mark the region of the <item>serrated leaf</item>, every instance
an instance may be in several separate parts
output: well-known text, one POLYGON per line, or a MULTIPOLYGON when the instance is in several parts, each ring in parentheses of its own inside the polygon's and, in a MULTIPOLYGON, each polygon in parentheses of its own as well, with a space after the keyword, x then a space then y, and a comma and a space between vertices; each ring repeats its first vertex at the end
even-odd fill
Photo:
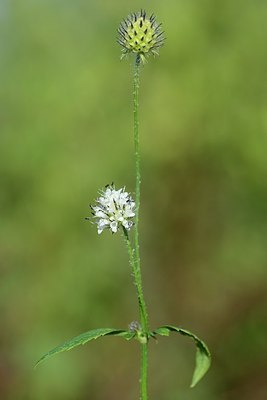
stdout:
POLYGON ((191 337, 195 342, 197 348, 196 353, 196 362, 192 380, 190 387, 192 388, 199 382, 209 369, 211 362, 211 357, 210 352, 206 344, 195 335, 192 333, 184 329, 172 326, 166 325, 168 326, 163 326, 156 329, 153 333, 158 334, 162 336, 168 336, 170 332, 177 332, 183 335, 191 337))
POLYGON ((61 352, 68 351, 80 345, 83 345, 91 340, 96 339, 103 336, 110 335, 120 336, 126 338, 124 339, 129 340, 133 337, 131 332, 122 330, 109 328, 98 328, 100 329, 91 330, 81 334, 65 342, 51 350, 39 359, 35 366, 36 367, 41 363, 52 356, 57 354, 61 352))

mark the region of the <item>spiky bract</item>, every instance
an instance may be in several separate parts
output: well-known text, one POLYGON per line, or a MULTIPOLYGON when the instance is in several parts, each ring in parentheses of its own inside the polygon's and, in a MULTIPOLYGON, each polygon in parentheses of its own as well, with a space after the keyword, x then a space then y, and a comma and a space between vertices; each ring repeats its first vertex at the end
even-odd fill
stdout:
POLYGON ((121 23, 118 29, 119 36, 118 38, 118 42, 122 47, 122 58, 131 53, 134 53, 137 57, 137 61, 140 60, 144 63, 150 54, 157 55, 159 54, 159 49, 164 43, 164 33, 161 28, 161 24, 156 23, 156 18, 154 14, 148 17, 145 11, 141 10, 140 12, 131 14, 125 19, 121 23))

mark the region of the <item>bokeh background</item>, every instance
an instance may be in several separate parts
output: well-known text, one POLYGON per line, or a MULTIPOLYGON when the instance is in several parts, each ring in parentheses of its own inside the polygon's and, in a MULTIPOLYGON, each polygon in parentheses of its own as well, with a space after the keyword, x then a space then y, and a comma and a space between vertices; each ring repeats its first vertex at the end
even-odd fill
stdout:
POLYGON ((117 25, 129 12, 145 8, 163 22, 167 40, 159 58, 152 58, 142 71, 140 101, 142 168, 141 248, 144 284, 152 328, 168 323, 191 329, 207 342, 213 355, 212 369, 194 390, 188 388, 192 374, 195 350, 190 340, 176 335, 150 343, 149 387, 151 399, 218 400, 263 400, 267 398, 267 255, 266 248, 267 226, 267 110, 267 63, 266 40, 267 3, 263 0, 173 0, 142 2, 66 0, 0 0, 0 7, 0 130, 0 205, 1 209, 0 234, 0 400, 37 400, 138 399, 139 351, 138 342, 125 342, 119 338, 105 338, 58 356, 33 371, 33 365, 42 354, 59 343, 84 331, 98 327, 125 328, 138 317, 136 299, 125 248, 120 236, 106 232, 99 237, 94 226, 83 219, 90 214, 89 205, 96 197, 99 189, 111 181, 134 192, 134 171, 132 129, 132 63, 119 60, 120 50, 115 40, 117 25))

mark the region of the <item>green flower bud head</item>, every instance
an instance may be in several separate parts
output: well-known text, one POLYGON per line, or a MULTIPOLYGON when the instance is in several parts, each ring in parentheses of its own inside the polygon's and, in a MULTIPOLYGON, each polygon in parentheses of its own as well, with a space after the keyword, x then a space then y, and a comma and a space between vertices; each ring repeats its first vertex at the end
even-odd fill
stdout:
POLYGON ((158 55, 158 50, 164 43, 164 33, 161 29, 161 24, 156 23, 156 18, 153 14, 148 18, 145 11, 141 10, 140 12, 130 14, 127 18, 123 20, 118 29, 119 36, 118 38, 118 42, 122 47, 122 54, 121 58, 123 58, 129 54, 132 53, 136 55, 138 60, 144 63, 146 62, 146 58, 151 54, 158 55))

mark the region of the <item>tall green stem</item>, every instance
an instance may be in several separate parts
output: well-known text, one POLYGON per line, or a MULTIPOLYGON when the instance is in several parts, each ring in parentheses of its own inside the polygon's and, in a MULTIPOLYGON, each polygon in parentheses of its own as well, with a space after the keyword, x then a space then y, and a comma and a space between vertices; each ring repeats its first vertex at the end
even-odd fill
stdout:
POLYGON ((135 256, 136 262, 140 264, 139 245, 139 220, 140 198, 141 177, 140 164, 140 157, 139 134, 139 122, 138 118, 139 98, 139 92, 140 70, 140 59, 137 55, 134 67, 134 83, 133 100, 134 110, 133 108, 134 120, 134 137, 135 159, 135 164, 136 182, 135 186, 136 206, 135 231, 134 233, 135 249, 135 256))
POLYGON ((140 262, 139 241, 139 220, 140 198, 141 177, 140 164, 139 130, 138 110, 139 104, 139 91, 140 69, 140 56, 137 56, 134 67, 134 80, 133 101, 134 109, 133 107, 134 121, 134 137, 135 159, 136 184, 135 188, 136 202, 136 211, 134 231, 134 248, 135 282, 137 287, 139 304, 140 312, 141 323, 143 331, 147 334, 149 330, 148 321, 148 316, 142 288, 142 283, 140 262))
POLYGON ((140 166, 139 130, 138 110, 139 104, 139 91, 140 69, 140 55, 137 55, 134 66, 133 110, 134 120, 134 144, 136 183, 135 189, 136 203, 135 217, 134 234, 134 246, 132 247, 127 230, 123 228, 125 238, 130 260, 130 262, 133 272, 137 293, 139 307, 139 311, 142 331, 142 336, 139 337, 141 346, 141 377, 140 382, 141 400, 147 400, 148 397, 147 392, 147 380, 148 358, 148 342, 149 330, 148 317, 146 305, 144 298, 143 291, 140 262, 139 241, 139 220, 140 198, 141 175, 140 166))
POLYGON ((139 106, 139 91, 140 69, 140 55, 137 55, 134 67, 134 80, 133 101, 134 109, 133 107, 134 121, 134 136, 135 158, 136 184, 135 190, 136 198, 136 212, 134 232, 134 271, 135 283, 137 288, 142 331, 146 335, 146 339, 145 343, 141 343, 142 350, 141 359, 141 400, 147 400, 147 379, 148 357, 148 342, 147 344, 149 330, 148 321, 148 316, 145 302, 142 287, 142 285, 139 245, 139 220, 140 198, 141 177, 140 164, 139 132, 138 108, 139 106))

